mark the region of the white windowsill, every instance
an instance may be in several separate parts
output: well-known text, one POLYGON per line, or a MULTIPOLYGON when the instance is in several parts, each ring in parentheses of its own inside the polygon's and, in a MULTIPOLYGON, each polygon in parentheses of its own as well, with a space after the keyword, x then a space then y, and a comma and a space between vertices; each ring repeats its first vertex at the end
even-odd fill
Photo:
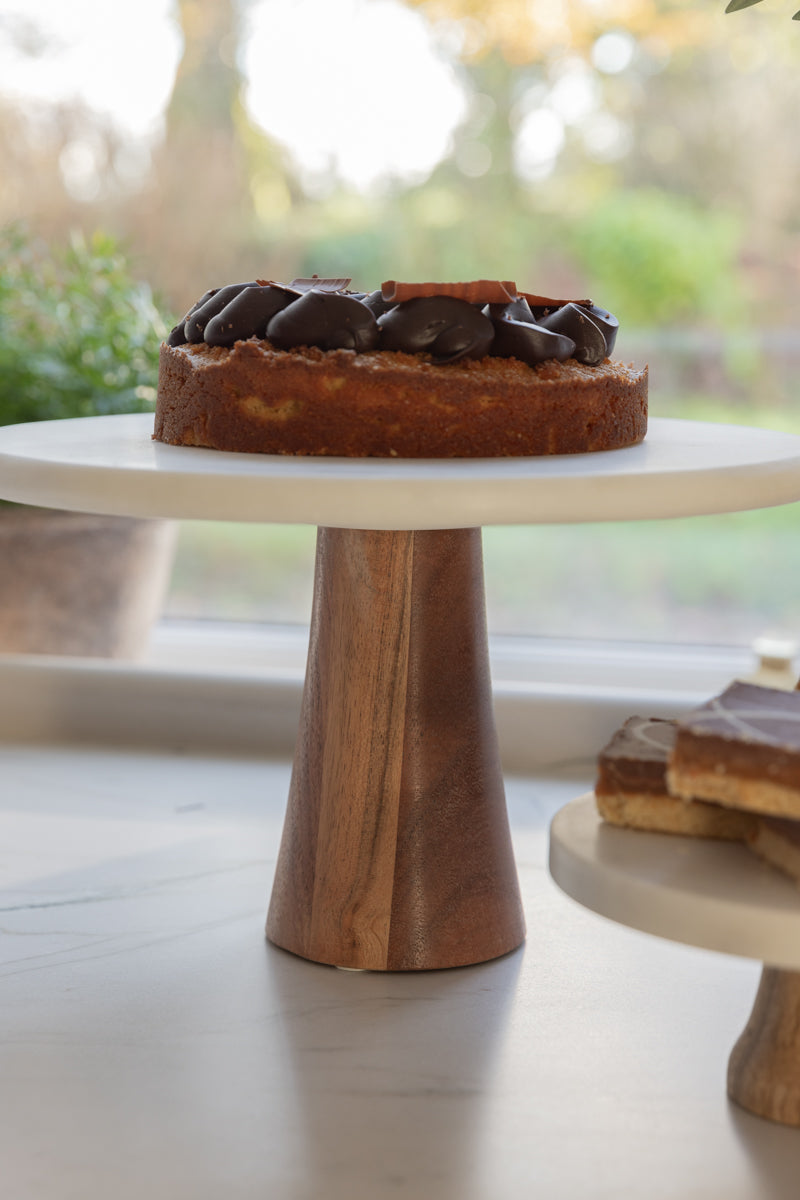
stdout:
MULTIPOLYGON (((300 627, 275 627, 192 622, 164 622, 156 629, 147 659, 138 663, 31 656, 0 656, 0 740, 124 744, 189 751, 289 757, 293 751, 302 693, 308 632, 300 627)), ((497 727, 504 770, 518 774, 545 772, 582 775, 591 770, 597 751, 630 714, 672 717, 715 695, 734 678, 752 675, 757 664, 753 653, 739 649, 559 641, 500 637, 489 639, 497 727)))

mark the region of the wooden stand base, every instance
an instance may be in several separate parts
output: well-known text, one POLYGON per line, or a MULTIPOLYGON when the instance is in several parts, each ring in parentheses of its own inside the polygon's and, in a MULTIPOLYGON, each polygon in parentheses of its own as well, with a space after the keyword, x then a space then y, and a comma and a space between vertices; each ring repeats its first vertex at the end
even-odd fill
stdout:
POLYGON ((343 967, 379 970, 416 970, 472 964, 503 955, 524 939, 524 923, 508 824, 493 714, 486 631, 480 530, 384 532, 321 528, 318 534, 314 602, 305 690, 285 825, 267 924, 267 935, 275 944, 311 960, 343 967))
POLYGON ((739 1105, 761 1117, 787 1125, 800 1126, 800 972, 764 967, 750 1019, 730 1056, 728 1072, 728 1095, 739 1105))

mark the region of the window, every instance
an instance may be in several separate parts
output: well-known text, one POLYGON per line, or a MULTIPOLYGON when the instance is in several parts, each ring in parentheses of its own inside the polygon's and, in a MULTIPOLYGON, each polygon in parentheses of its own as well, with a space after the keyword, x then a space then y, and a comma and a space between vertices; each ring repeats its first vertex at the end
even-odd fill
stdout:
MULTIPOLYGON (((800 86, 800 34, 784 12, 755 9, 725 16, 723 3, 700 6, 690 0, 597 7, 574 0, 560 6, 487 3, 479 23, 462 0, 301 0, 291 5, 196 0, 206 19, 189 21, 189 7, 160 0, 119 16, 105 5, 78 18, 49 0, 8 3, 0 29, 0 151, 13 168, 0 180, 0 223, 24 219, 49 238, 102 226, 122 237, 171 320, 207 288, 250 275, 345 274, 367 288, 387 277, 509 278, 552 294, 590 295, 620 317, 619 355, 650 364, 652 414, 800 429, 796 405, 800 364, 797 181, 800 152, 795 126, 800 86), (333 61, 336 77, 324 103, 299 104, 298 78, 324 78, 333 61), (125 20, 125 35, 109 41, 114 20, 125 20)), ((799 560, 794 550, 797 507, 679 521, 485 530, 484 539, 489 626, 498 635, 746 647, 764 631, 796 635, 799 560)), ((167 613, 171 619, 301 623, 308 621, 314 551, 313 529, 188 523, 183 527, 167 613)))

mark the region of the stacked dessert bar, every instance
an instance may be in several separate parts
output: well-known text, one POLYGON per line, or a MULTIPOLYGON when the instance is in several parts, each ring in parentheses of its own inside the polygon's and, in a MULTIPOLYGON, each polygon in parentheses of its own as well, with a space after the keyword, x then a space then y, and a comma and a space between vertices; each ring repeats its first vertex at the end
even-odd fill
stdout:
POLYGON ((599 755, 595 795, 600 816, 615 825, 644 830, 741 841, 761 857, 800 883, 800 690, 789 691, 736 681, 718 696, 675 721, 630 717, 599 755))

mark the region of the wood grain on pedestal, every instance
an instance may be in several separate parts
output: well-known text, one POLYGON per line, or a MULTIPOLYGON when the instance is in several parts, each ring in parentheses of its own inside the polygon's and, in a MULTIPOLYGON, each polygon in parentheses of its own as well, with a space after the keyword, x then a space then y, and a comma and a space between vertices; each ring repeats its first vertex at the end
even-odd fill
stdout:
POLYGON ((480 531, 378 532, 326 529, 319 530, 311 639, 302 714, 286 820, 267 927, 270 940, 305 957, 346 967, 401 970, 463 965, 506 954, 524 939, 524 926, 506 812, 492 706, 484 607, 480 531))
POLYGON ((728 1094, 741 1106, 762 1117, 787 1125, 800 1126, 800 972, 764 967, 750 1019, 730 1056, 728 1072, 728 1094))

